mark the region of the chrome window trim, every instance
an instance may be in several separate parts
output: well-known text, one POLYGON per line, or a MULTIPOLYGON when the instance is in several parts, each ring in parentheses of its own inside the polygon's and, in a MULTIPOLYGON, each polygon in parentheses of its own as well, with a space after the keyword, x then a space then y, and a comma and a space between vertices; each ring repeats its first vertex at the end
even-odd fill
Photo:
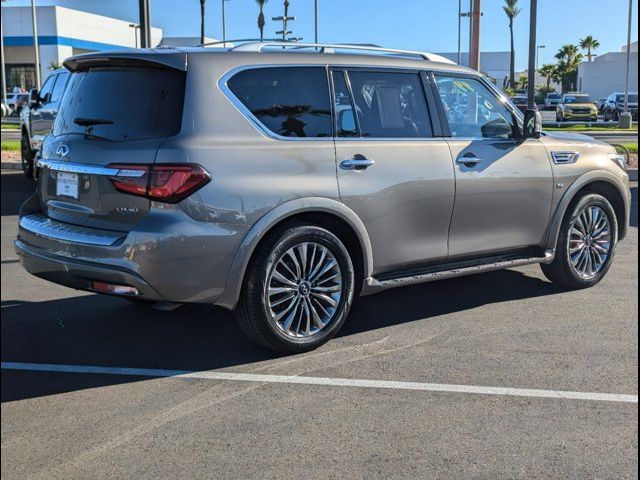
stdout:
MULTIPOLYGON (((327 72, 328 91, 331 107, 333 109, 332 101, 331 80, 329 76, 330 70, 341 69, 363 69, 408 71, 417 73, 424 72, 437 72, 442 74, 453 73, 443 67, 425 68, 419 68, 411 66, 392 66, 369 64, 355 65, 339 63, 335 64, 309 63, 295 63, 289 64, 283 63, 281 64, 251 64, 234 67, 222 75, 217 83, 219 89, 222 93, 232 104, 241 115, 245 117, 256 130, 265 137, 274 140, 300 142, 373 141, 425 141, 442 139, 445 137, 419 137, 357 138, 337 137, 333 131, 333 137, 315 137, 311 138, 291 137, 286 137, 276 134, 264 126, 260 121, 233 93, 228 86, 228 81, 236 74, 242 71, 253 69, 267 68, 306 67, 325 68, 327 72)), ((470 72, 467 76, 474 78, 483 78, 470 72)), ((332 124, 334 122, 332 113, 332 124)))
POLYGON ((99 246, 111 246, 115 244, 126 235, 120 232, 104 231, 86 228, 63 223, 52 220, 40 214, 29 214, 21 217, 19 223, 20 228, 37 236, 70 243, 78 243, 99 246))
POLYGON ((42 168, 43 167, 53 171, 71 173, 95 175, 132 178, 138 178, 148 173, 142 170, 133 170, 123 169, 101 166, 76 163, 71 163, 53 160, 39 159, 37 162, 37 166, 42 168))
POLYGON ((323 68, 327 77, 327 94, 329 97, 329 105, 331 105, 331 99, 329 87, 328 68, 327 64, 252 64, 235 67, 224 74, 218 81, 218 87, 220 90, 241 114, 249 121, 256 130, 264 136, 271 139, 283 141, 308 142, 322 142, 333 141, 333 136, 323 137, 287 137, 277 134, 266 127, 240 100, 228 87, 228 81, 238 73, 247 70, 271 68, 323 68))

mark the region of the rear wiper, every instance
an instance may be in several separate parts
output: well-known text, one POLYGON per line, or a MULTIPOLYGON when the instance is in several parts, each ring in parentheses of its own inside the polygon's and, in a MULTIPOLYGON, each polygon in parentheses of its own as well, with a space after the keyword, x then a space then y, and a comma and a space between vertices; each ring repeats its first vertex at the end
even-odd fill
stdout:
POLYGON ((101 125, 111 124, 115 123, 111 120, 95 118, 90 118, 78 117, 73 120, 74 123, 80 126, 87 126, 101 125))

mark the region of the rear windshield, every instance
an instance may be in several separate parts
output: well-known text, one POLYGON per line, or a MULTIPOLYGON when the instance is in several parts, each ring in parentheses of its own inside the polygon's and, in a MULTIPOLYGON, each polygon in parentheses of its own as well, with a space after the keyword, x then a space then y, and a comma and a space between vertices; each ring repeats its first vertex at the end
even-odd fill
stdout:
POLYGON ((556 93, 551 93, 547 95, 547 98, 552 99, 558 99, 560 98, 560 94, 556 93))
MULTIPOLYGON (((628 97, 628 102, 631 103, 638 103, 638 94, 629 94, 628 97)), ((622 94, 617 96, 616 102, 621 103, 625 102, 625 96, 626 95, 622 94)))
POLYGON ((53 136, 72 133, 91 135, 113 141, 127 141, 172 136, 180 131, 185 85, 185 72, 167 69, 128 67, 102 67, 72 74, 53 127, 53 136))

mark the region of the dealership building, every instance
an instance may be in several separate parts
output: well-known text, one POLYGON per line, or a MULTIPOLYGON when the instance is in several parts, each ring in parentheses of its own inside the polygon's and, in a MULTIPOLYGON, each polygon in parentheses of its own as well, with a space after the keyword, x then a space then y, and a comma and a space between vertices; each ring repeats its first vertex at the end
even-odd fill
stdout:
MULTIPOLYGON (((610 52, 597 56, 590 62, 584 62, 580 64, 578 72, 578 87, 580 90, 590 94, 593 99, 599 99, 608 97, 612 92, 621 92, 625 90, 626 78, 627 46, 626 45, 618 52, 610 52)), ((638 41, 631 43, 629 59, 630 61, 630 70, 629 87, 630 91, 638 92, 638 41)))
MULTIPOLYGON (((139 46, 139 27, 134 23, 59 5, 37 6, 37 25, 40 59, 41 79, 44 80, 52 69, 62 64, 65 59, 76 54, 126 48, 135 48, 139 46)), ((4 45, 4 55, 6 84, 9 91, 17 87, 27 90, 35 86, 35 59, 31 10, 29 6, 13 6, 2 3, 2 30, 4 45)), ((164 37, 162 29, 152 27, 151 32, 152 45, 185 46, 199 43, 199 38, 191 37, 164 37)), ((215 41, 212 37, 205 41, 215 41)))

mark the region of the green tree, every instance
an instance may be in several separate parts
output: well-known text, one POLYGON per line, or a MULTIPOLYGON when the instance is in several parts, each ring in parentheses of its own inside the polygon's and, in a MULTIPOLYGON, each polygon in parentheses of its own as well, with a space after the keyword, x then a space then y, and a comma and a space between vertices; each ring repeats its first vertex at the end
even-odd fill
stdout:
POLYGON ((510 83, 511 87, 515 86, 515 58, 514 35, 514 21, 517 16, 521 12, 521 8, 518 7, 518 0, 506 0, 503 9, 509 20, 510 38, 510 83))
POLYGON ((578 45, 566 44, 560 48, 555 57, 558 61, 557 66, 557 73, 562 85, 562 91, 565 92, 575 89, 579 64, 583 61, 584 57, 580 52, 578 45))
POLYGON ((259 7, 259 11, 258 20, 257 22, 260 33, 260 40, 262 41, 264 37, 264 28, 266 23, 265 20, 264 12, 263 12, 265 4, 269 1, 267 0, 255 0, 259 7))
POLYGON ((546 88, 550 88, 551 81, 558 81, 558 75, 557 66, 554 64, 544 64, 538 71, 540 75, 546 79, 546 88))
POLYGON ((593 50, 596 50, 600 46, 600 42, 591 35, 589 35, 579 41, 579 46, 584 50, 586 50, 587 54, 588 61, 591 62, 593 58, 593 50))

